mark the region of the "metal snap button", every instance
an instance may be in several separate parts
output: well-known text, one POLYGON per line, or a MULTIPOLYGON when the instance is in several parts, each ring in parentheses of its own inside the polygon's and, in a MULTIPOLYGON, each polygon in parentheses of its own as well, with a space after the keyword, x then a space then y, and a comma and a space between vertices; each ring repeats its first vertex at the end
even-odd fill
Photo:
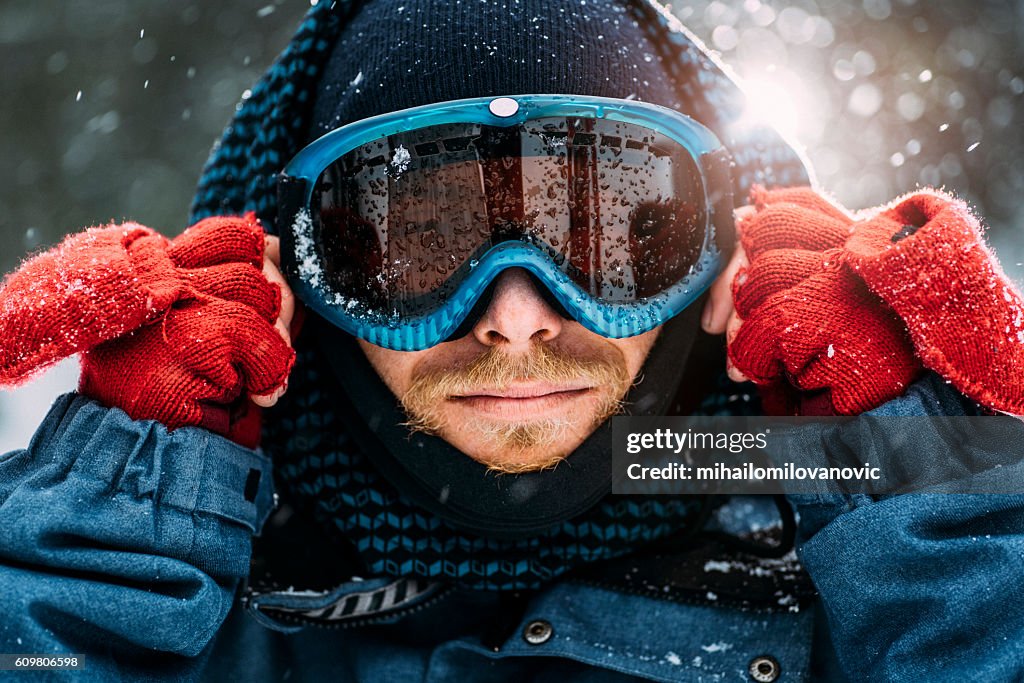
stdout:
POLYGON ((781 668, 779 663, 773 657, 766 655, 762 655, 751 660, 748 667, 748 671, 752 679, 760 683, 771 683, 777 680, 781 673, 781 668))
POLYGON ((532 645, 540 645, 546 643, 553 636, 553 629, 551 624, 544 620, 535 620, 528 623, 525 627, 523 633, 523 637, 526 642, 532 645))

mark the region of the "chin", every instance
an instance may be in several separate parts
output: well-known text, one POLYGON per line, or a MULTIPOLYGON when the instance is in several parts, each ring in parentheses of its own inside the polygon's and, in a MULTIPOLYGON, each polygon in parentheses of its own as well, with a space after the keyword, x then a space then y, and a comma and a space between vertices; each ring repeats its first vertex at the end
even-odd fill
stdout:
POLYGON ((465 424, 454 434, 439 435, 467 455, 495 472, 515 474, 552 469, 564 460, 592 433, 593 429, 581 429, 578 425, 556 420, 515 423, 483 421, 465 424))
POLYGON ((516 453, 508 453, 477 455, 469 455, 475 460, 488 467, 490 472, 500 474, 519 474, 549 470, 553 469, 568 457, 569 453, 559 454, 546 450, 539 450, 534 452, 516 453))

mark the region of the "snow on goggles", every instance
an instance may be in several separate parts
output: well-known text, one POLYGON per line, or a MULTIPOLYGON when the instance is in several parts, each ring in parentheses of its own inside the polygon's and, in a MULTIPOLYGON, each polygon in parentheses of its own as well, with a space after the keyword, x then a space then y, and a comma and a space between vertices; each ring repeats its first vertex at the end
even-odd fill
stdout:
POLYGON ((612 339, 636 335, 655 328, 693 303, 718 275, 733 237, 730 157, 715 135, 694 120, 668 108, 637 101, 569 95, 533 95, 459 100, 407 109, 362 120, 331 131, 299 151, 278 178, 279 218, 283 272, 298 297, 321 316, 367 342, 395 350, 422 350, 469 332, 464 324, 479 299, 502 270, 518 266, 530 272, 565 313, 593 332, 612 339))

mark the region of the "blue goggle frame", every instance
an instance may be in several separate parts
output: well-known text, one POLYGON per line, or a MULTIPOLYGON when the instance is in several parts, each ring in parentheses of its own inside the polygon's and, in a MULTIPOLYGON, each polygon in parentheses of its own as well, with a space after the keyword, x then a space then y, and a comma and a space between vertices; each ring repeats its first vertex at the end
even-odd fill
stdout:
POLYGON ((505 97, 472 98, 410 108, 357 121, 327 133, 301 150, 278 177, 278 228, 282 251, 282 271, 296 295, 309 307, 339 328, 378 346, 401 351, 424 350, 450 339, 499 272, 518 266, 532 273, 575 320, 591 331, 609 338, 631 337, 652 330, 687 308, 709 287, 724 266, 724 256, 733 246, 731 157, 714 134, 695 120, 671 109, 639 101, 575 95, 528 95, 505 97), (707 217, 701 254, 687 277, 656 295, 634 302, 612 303, 595 298, 568 277, 540 247, 512 239, 493 245, 474 262, 465 278, 436 310, 409 318, 367 309, 362 303, 330 291, 316 263, 315 233, 310 206, 317 179, 332 162, 359 146, 381 138, 427 126, 458 123, 511 126, 542 117, 602 118, 647 127, 672 139, 689 152, 701 174, 707 217))

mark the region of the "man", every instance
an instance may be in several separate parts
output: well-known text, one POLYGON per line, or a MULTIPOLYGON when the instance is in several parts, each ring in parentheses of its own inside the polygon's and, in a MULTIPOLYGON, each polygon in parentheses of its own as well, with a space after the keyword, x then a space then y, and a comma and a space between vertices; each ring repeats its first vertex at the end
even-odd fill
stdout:
MULTIPOLYGON (((59 399, 29 449, 0 460, 0 599, 10 617, 0 631, 4 652, 82 653, 92 678, 467 680, 743 680, 892 678, 985 671, 1009 680, 1022 664, 1015 644, 1024 615, 996 589, 1018 577, 1020 500, 995 498, 932 501, 799 499, 801 556, 814 586, 786 552, 794 521, 786 504, 776 534, 756 531, 777 521, 760 501, 609 496, 609 417, 623 406, 632 414, 757 413, 757 402, 717 388, 723 349, 697 327, 720 333, 732 319, 734 368, 762 382, 772 405, 824 405, 827 412, 966 413, 977 407, 933 375, 921 376, 915 324, 895 325, 904 298, 864 291, 886 275, 873 239, 913 218, 905 207, 864 222, 849 243, 851 217, 808 192, 756 193, 754 207, 740 212, 744 248, 712 288, 709 310, 698 295, 721 268, 732 204, 743 204, 754 183, 785 187, 807 181, 800 158, 772 130, 742 127, 737 89, 714 61, 658 8, 644 3, 397 3, 315 6, 290 47, 241 108, 207 166, 192 213, 203 221, 171 243, 140 226, 110 227, 74 236, 5 281, 0 365, 8 382, 61 355, 85 350, 81 394, 59 399), (816 314, 779 305, 793 288, 840 303, 864 328, 893 335, 883 349, 847 328, 843 344, 772 344, 770 320, 816 314), (490 116, 521 117, 518 142, 538 144, 534 154, 512 154, 490 116), (619 185, 598 193, 604 223, 576 208, 590 189, 567 182, 580 177, 619 185), (839 253, 880 277, 848 281, 848 271, 821 267, 839 253), (629 287, 665 296, 676 315, 653 316, 629 287), (425 105, 436 125, 405 126, 387 115, 425 105), (586 225, 589 239, 566 248, 544 210, 566 217, 570 240, 586 225), (737 163, 724 186, 715 177, 716 136, 737 163), (556 170, 546 183, 526 183, 544 172, 507 174, 499 169, 545 163, 556 170), (612 104, 629 114, 625 135, 606 128, 612 104), (387 187, 387 223, 375 219, 375 181, 387 187), (618 227, 608 218, 631 191, 637 200, 618 227), (747 279, 736 278, 739 318, 732 315, 732 278, 748 256, 747 279), (260 435, 245 396, 268 410, 260 435), (621 176, 599 147, 610 157, 639 155, 621 176), (693 184, 664 180, 700 178, 707 197, 694 204, 693 184), (363 139, 351 125, 393 127, 363 139), (479 124, 471 148, 460 144, 465 127, 479 124), (274 516, 270 458, 281 504, 274 516), (631 190, 630 175, 651 184, 648 191, 631 190), (781 283, 764 273, 798 273, 781 283)), ((974 392, 963 362, 928 361, 974 399, 1017 407, 1012 382, 974 392)), ((931 236, 942 204, 903 238, 931 236)))

